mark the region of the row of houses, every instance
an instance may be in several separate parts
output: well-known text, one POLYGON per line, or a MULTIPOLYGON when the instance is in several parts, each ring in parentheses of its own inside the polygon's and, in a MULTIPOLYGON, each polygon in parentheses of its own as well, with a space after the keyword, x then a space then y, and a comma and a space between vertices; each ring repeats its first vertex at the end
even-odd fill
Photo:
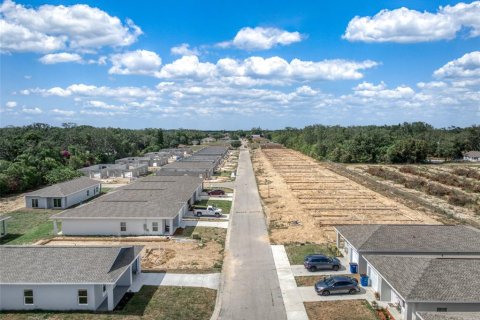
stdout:
MULTIPOLYGON (((0 246, 0 310, 76 310, 109 311, 114 309, 131 286, 141 271, 141 246, 6 246, 0 246)), ((199 197, 203 188, 203 180, 208 174, 181 174, 144 176, 125 186, 118 188, 99 198, 83 203, 101 193, 101 185, 98 181, 82 177, 41 189, 25 195, 26 207, 37 208, 67 209, 51 217, 54 224, 54 232, 69 236, 171 236, 182 225, 184 216, 199 197)), ((220 163, 227 150, 207 149, 202 154, 190 156, 192 161, 180 161, 195 171, 197 162, 211 162, 214 167, 220 163)), ((1 217, 0 222, 0 236, 7 233, 6 221, 9 217, 1 217)))
POLYGON ((344 254, 349 262, 358 264, 359 272, 368 276, 371 289, 378 294, 379 300, 396 308, 404 320, 421 319, 428 319, 434 312, 466 312, 467 316, 480 311, 480 280, 478 276, 480 265, 480 231, 471 227, 461 226, 427 225, 345 225, 335 227, 337 238, 337 246, 344 254))

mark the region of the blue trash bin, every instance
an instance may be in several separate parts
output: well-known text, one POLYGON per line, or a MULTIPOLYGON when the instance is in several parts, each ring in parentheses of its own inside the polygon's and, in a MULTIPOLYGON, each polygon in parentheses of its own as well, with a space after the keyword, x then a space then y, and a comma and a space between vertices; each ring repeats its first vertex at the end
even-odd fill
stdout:
POLYGON ((350 262, 352 263, 349 263, 350 268, 350 272, 353 274, 359 273, 358 272, 358 264, 356 263, 350 262))
POLYGON ((360 278, 360 284, 364 287, 368 286, 369 284, 369 279, 368 275, 361 275, 360 278))

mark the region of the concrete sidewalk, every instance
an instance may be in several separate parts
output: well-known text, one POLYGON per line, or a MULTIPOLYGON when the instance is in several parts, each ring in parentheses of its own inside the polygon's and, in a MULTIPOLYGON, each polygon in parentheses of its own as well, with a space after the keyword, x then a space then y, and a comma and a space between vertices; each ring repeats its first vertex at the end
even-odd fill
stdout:
POLYGON ((220 273, 202 274, 186 274, 164 273, 142 273, 135 278, 131 288, 132 292, 138 292, 144 285, 159 286, 171 286, 194 287, 203 287, 217 290, 219 285, 220 277, 220 273))
POLYGON ((197 227, 195 226, 202 227, 207 227, 222 228, 227 229, 229 225, 229 221, 211 221, 191 220, 183 220, 182 224, 184 227, 188 226, 197 227))
POLYGON ((287 254, 283 245, 273 245, 271 246, 276 268, 285 307, 288 320, 308 320, 308 318, 304 304, 300 294, 299 294, 295 279, 291 269, 287 254))

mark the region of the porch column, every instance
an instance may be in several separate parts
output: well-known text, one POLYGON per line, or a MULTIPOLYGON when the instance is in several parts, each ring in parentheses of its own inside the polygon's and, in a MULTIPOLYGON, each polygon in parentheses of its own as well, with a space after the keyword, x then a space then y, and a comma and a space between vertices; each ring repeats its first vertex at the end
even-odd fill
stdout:
POLYGON ((137 265, 137 274, 141 274, 141 262, 140 257, 138 257, 135 262, 137 265))
POLYGON ((107 291, 108 307, 108 311, 113 311, 115 306, 114 305, 114 285, 107 285, 107 291))
POLYGON ((171 235, 175 234, 174 233, 173 227, 174 229, 173 219, 169 219, 169 221, 168 219, 170 228, 169 234, 171 235))
POLYGON ((337 231, 336 233, 336 245, 338 250, 340 250, 340 235, 337 231))
POLYGON ((53 220, 54 235, 58 235, 58 229, 57 220, 53 220))

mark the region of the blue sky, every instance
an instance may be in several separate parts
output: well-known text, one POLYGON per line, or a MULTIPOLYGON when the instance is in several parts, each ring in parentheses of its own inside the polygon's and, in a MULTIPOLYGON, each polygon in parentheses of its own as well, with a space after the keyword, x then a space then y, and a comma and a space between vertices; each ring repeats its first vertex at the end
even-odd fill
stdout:
POLYGON ((149 127, 215 129, 246 129, 258 126, 274 129, 287 126, 300 127, 316 123, 331 125, 393 124, 408 121, 425 121, 437 127, 462 126, 480 124, 480 1, 304 1, 249 1, 237 2, 215 1, 9 1, 2 2, 0 10, 0 126, 19 125, 41 122, 58 125, 64 122, 102 126, 137 128, 149 127))

